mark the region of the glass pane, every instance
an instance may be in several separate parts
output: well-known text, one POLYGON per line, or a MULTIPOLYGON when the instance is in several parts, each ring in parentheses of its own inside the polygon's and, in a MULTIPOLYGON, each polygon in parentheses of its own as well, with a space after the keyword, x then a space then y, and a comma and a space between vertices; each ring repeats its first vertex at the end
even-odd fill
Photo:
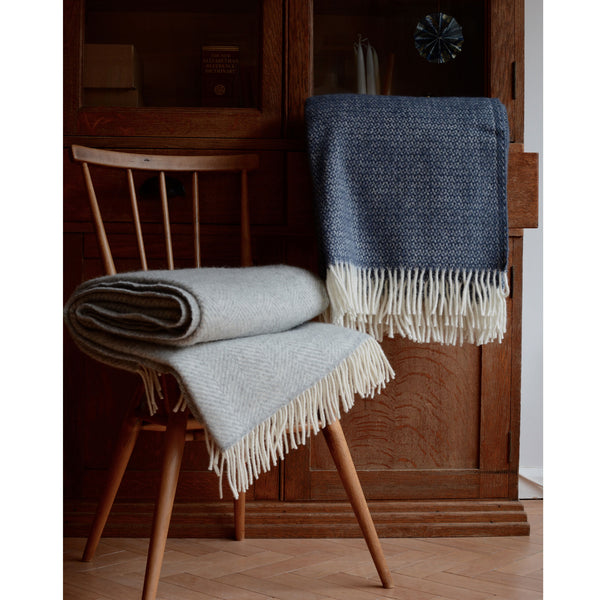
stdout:
MULTIPOLYGON (((485 43, 485 26, 486 2, 479 0, 449 0, 443 3, 418 0, 314 0, 314 94, 339 93, 355 93, 361 91, 357 51, 359 39, 367 85, 370 79, 367 58, 369 44, 375 50, 374 61, 378 65, 379 85, 376 93, 385 93, 387 88, 392 95, 425 96, 484 96, 486 92, 485 43), (444 47, 440 53, 445 62, 435 62, 436 52, 418 52, 423 43, 421 26, 421 39, 414 39, 420 21, 429 15, 436 15, 441 12, 451 18, 434 19, 434 25, 441 25, 445 38, 450 41, 450 52, 444 47), (427 54, 431 60, 421 55, 427 54)), ((377 67, 375 66, 373 81, 377 81, 377 67)))
POLYGON ((83 106, 197 107, 201 106, 254 107, 258 106, 260 48, 261 44, 260 0, 226 0, 212 1, 172 0, 168 2, 153 0, 90 0, 86 3, 83 83, 83 106))

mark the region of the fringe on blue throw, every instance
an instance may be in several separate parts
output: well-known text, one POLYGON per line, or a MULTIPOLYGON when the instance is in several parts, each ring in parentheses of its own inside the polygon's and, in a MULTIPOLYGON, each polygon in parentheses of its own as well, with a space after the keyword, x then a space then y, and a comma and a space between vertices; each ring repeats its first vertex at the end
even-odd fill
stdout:
POLYGON ((308 148, 330 304, 328 318, 333 323, 369 333, 379 340, 399 334, 415 341, 448 344, 483 344, 502 339, 506 329, 508 238, 506 187, 509 136, 506 109, 496 98, 418 98, 349 94, 316 96, 308 99, 305 108, 308 148))

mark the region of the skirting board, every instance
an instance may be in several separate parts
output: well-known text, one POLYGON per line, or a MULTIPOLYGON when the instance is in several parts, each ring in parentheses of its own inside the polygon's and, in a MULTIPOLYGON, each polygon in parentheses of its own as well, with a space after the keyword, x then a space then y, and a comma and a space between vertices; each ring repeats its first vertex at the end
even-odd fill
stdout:
MULTIPOLYGON (((529 535, 530 527, 522 504, 518 501, 498 500, 475 500, 469 501, 450 500, 446 501, 370 501, 369 505, 379 537, 440 537, 529 535)), ((248 501, 246 507, 246 538, 316 538, 361 537, 359 526, 349 504, 345 502, 290 502, 248 501)), ((233 537, 233 502, 215 502, 211 503, 175 503, 169 533, 169 537, 233 537)), ((109 517, 104 535, 108 537, 149 537, 154 504, 116 502, 109 517)), ((95 509, 95 503, 87 502, 65 503, 64 536, 69 537, 87 537, 95 509)))
POLYGON ((543 468, 539 467, 519 467, 519 499, 539 499, 543 498, 543 468))

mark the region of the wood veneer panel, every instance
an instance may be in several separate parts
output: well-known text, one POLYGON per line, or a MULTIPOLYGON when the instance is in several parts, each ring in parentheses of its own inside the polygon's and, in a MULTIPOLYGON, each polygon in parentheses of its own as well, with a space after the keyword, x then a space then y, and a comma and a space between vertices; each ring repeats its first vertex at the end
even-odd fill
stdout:
MULTIPOLYGON (((397 469, 465 469, 478 467, 479 443, 480 349, 472 345, 458 347, 435 344, 418 344, 399 337, 382 341, 383 349, 397 375, 374 399, 356 399, 355 407, 341 419, 358 471, 385 470, 387 476, 397 469)), ((322 439, 318 436, 311 445, 311 470, 333 470, 333 464, 322 439)))
POLYGON ((313 192, 307 156, 307 152, 286 152, 286 178, 287 222, 295 227, 304 226, 315 230, 316 218, 312 198, 313 192))
MULTIPOLYGON (((207 470, 208 461, 203 461, 203 465, 195 465, 191 464, 188 447, 195 445, 204 445, 204 442, 193 442, 186 442, 184 459, 177 488, 176 501, 181 502, 216 501, 220 500, 218 483, 218 479, 214 472, 207 470)), ((129 468, 125 473, 117 497, 118 502, 147 501, 155 498, 160 479, 160 467, 161 463, 160 456, 155 470, 148 469, 140 470, 129 468)), ((82 481, 82 498, 95 501, 100 495, 104 482, 104 473, 96 470, 86 469, 82 481)), ((232 501, 233 497, 225 478, 223 482, 223 499, 232 501)), ((246 499, 254 500, 254 485, 247 491, 246 499)), ((160 450, 163 442, 161 437, 158 444, 160 450)))
POLYGON ((507 195, 509 228, 538 228, 538 164, 539 160, 538 153, 510 152, 507 177, 507 195))
MULTIPOLYGON (((401 499, 405 500, 424 499, 456 499, 479 498, 481 473, 475 469, 448 470, 440 469, 408 469, 403 471, 398 470, 392 471, 359 471, 359 475, 364 492, 368 500, 386 500, 401 499)), ((336 471, 310 471, 310 491, 312 500, 342 500, 346 496, 336 471)))

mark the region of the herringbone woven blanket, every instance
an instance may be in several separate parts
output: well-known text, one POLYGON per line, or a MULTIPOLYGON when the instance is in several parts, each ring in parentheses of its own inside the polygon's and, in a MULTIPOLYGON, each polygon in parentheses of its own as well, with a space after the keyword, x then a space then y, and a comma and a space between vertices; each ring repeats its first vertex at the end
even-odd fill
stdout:
POLYGON ((347 411, 354 403, 354 394, 373 395, 394 374, 377 342, 367 335, 330 324, 306 322, 323 312, 328 302, 323 283, 309 272, 286 266, 235 269, 190 269, 128 273, 98 278, 83 284, 73 293, 65 308, 65 320, 78 346, 90 356, 105 363, 139 373, 144 381, 150 412, 157 410, 156 397, 161 388, 155 373, 170 373, 177 378, 182 394, 176 410, 188 407, 194 416, 207 425, 206 437, 211 463, 221 480, 225 473, 235 497, 290 449, 305 442, 307 436, 340 417, 340 407, 347 411))
POLYGON ((506 109, 496 98, 420 98, 347 94, 309 97, 305 108, 310 164, 325 260, 332 322, 370 332, 379 339, 399 333, 418 342, 463 343, 483 344, 503 337, 506 327, 508 237, 506 187, 509 136, 506 109))

